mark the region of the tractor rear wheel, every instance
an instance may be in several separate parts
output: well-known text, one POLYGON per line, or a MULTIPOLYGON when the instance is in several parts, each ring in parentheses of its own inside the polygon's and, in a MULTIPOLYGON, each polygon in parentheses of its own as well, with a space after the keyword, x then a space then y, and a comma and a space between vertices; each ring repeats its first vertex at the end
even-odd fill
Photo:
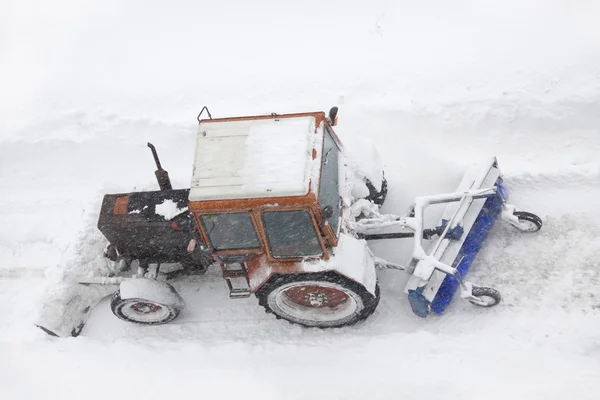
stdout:
POLYGON ((256 294, 260 303, 268 313, 273 313, 278 318, 284 319, 290 322, 308 327, 331 328, 352 325, 366 318, 373 313, 379 301, 379 286, 376 285, 375 296, 362 285, 337 273, 329 271, 325 272, 282 275, 272 276, 268 282, 262 286, 256 294))

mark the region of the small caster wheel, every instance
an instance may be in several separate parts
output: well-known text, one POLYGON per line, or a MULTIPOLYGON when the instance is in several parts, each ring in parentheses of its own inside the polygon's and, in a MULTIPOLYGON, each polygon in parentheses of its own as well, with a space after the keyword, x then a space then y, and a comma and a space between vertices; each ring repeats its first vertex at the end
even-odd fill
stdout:
POLYGON ((475 298, 469 298, 469 301, 473 304, 480 307, 492 307, 500 303, 501 299, 501 294, 496 290, 491 288, 485 287, 478 287, 474 286, 472 289, 472 296, 475 298))
POLYGON ((520 211, 516 211, 512 214, 519 220, 519 225, 515 225, 519 230, 526 232, 536 232, 540 230, 542 226, 542 220, 536 215, 528 212, 520 211))

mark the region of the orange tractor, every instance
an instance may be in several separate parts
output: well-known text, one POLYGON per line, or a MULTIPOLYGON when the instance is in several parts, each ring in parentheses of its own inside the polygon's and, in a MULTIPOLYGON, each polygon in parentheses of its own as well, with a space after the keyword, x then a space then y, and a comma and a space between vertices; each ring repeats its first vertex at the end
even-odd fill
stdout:
POLYGON ((462 297, 479 306, 488 307, 498 304, 501 295, 494 289, 476 286, 463 279, 498 215, 522 231, 538 231, 542 220, 505 203, 507 197, 495 159, 469 169, 455 193, 418 197, 410 213, 404 216, 381 214, 379 208, 386 199, 387 183, 380 166, 349 159, 333 128, 338 120, 336 106, 327 115, 322 112, 213 119, 200 119, 190 189, 172 189, 168 174, 162 169, 155 147, 149 144, 157 166, 156 176, 161 191, 105 195, 97 226, 108 241, 105 252, 106 266, 101 273, 71 280, 60 293, 47 300, 38 325, 48 333, 59 336, 78 335, 95 305, 103 298, 112 294, 111 309, 119 319, 142 324, 162 324, 173 320, 184 310, 185 301, 167 281, 187 275, 202 274, 210 265, 219 264, 232 298, 243 298, 255 294, 260 305, 275 316, 304 326, 325 328, 351 325, 366 318, 374 312, 380 299, 376 268, 388 268, 406 271, 411 274, 405 291, 414 313, 424 318, 431 313, 442 313, 460 286, 462 297), (414 252, 406 265, 392 263, 375 256, 368 247, 367 240, 413 238, 414 252), (423 212, 428 205, 448 203, 439 225, 428 229, 423 226, 423 212))

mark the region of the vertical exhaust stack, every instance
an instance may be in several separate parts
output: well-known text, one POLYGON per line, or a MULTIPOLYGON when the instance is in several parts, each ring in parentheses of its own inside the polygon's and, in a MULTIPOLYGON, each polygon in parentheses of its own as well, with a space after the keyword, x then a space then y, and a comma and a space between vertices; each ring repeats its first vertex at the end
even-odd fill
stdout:
POLYGON ((163 169, 160 163, 157 152, 154 145, 150 143, 146 143, 151 150, 157 167, 155 174, 159 186, 161 191, 172 190, 171 182, 167 171, 163 169))

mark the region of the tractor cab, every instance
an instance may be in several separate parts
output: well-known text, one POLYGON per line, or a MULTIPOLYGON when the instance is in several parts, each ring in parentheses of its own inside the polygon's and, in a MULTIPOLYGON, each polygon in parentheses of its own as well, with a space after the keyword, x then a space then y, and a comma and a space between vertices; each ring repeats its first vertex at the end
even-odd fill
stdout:
POLYGON ((340 167, 341 145, 324 113, 310 113, 215 119, 204 119, 199 121, 192 179, 189 194, 189 209, 194 215, 203 240, 215 260, 222 265, 225 276, 231 284, 234 278, 247 274, 249 286, 242 291, 231 291, 232 296, 249 295, 253 288, 257 288, 268 275, 259 272, 266 266, 287 273, 294 272, 298 264, 309 259, 329 259, 331 248, 337 245, 341 226, 341 194, 340 176, 343 172, 340 167))

